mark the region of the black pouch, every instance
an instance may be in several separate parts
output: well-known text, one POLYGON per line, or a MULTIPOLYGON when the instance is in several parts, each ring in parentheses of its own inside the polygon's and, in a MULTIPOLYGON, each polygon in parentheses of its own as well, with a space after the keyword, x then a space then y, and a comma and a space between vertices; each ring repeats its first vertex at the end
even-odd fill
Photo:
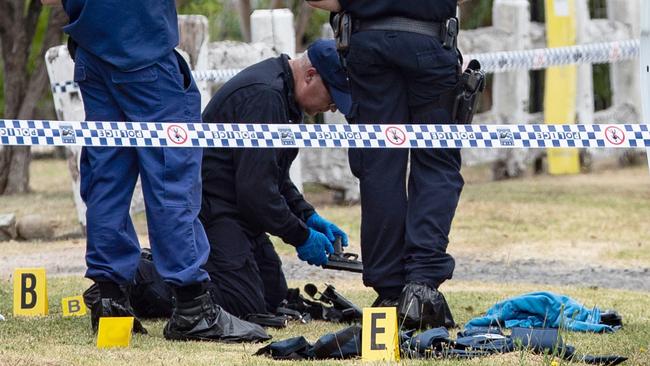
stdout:
POLYGON ((152 318, 169 318, 172 313, 172 292, 170 287, 163 280, 156 270, 152 259, 152 255, 150 250, 146 248, 141 251, 141 257, 136 274, 134 285, 131 286, 129 299, 136 315, 141 318, 149 319, 152 318))
MULTIPOLYGON (((156 270, 153 263, 151 251, 146 248, 141 251, 141 256, 136 275, 134 284, 128 287, 129 300, 134 312, 137 317, 142 319, 169 318, 172 313, 172 293, 170 288, 163 280, 156 270)), ((100 300, 100 293, 99 288, 96 284, 92 284, 83 294, 84 302, 88 308, 100 300)))
POLYGON ((352 32, 352 19, 350 14, 345 12, 340 12, 336 13, 331 13, 330 18, 330 24, 333 30, 336 43, 336 47, 340 55, 344 55, 349 48, 350 44, 350 40, 352 32))
POLYGON ((304 288, 305 292, 315 300, 331 306, 332 307, 324 307, 324 320, 327 320, 335 322, 344 322, 351 323, 361 321, 362 317, 362 310, 356 305, 342 295, 331 285, 326 284, 326 289, 319 293, 317 286, 311 283, 305 285, 304 288))
POLYGON ((254 355, 267 355, 278 360, 300 360, 313 358, 312 347, 304 337, 300 336, 284 340, 273 342, 257 351, 254 355))
POLYGON ((248 314, 244 320, 257 324, 264 327, 269 327, 279 329, 287 327, 288 323, 289 317, 284 315, 264 314, 248 314))
POLYGON ((318 339, 318 340, 313 347, 313 354, 316 359, 346 359, 356 357, 361 355, 361 334, 362 328, 358 325, 354 325, 333 333, 327 334, 318 339))
POLYGON ((621 328, 623 325, 622 318, 620 314, 614 310, 606 310, 601 313, 601 317, 600 324, 603 324, 611 326, 615 328, 621 328))
POLYGON ((282 311, 291 310, 300 313, 302 318, 306 323, 312 320, 325 320, 326 308, 330 308, 319 302, 309 300, 302 296, 299 289, 294 288, 292 289, 288 289, 286 299, 278 309, 282 311))
POLYGON ((437 328, 433 328, 423 332, 407 340, 402 344, 402 348, 414 352, 417 357, 426 357, 434 352, 440 352, 451 347, 453 343, 449 337, 448 329, 441 327, 437 328))

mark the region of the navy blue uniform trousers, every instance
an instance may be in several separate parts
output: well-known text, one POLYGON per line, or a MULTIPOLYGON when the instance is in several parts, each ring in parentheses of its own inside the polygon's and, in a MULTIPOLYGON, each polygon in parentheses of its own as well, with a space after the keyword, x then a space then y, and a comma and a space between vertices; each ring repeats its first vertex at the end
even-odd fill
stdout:
MULTIPOLYGON (((87 268, 86 277, 96 280, 128 284, 133 281, 140 258, 140 247, 129 213, 131 199, 137 179, 140 174, 145 202, 149 237, 156 269, 168 284, 178 286, 187 285, 208 280, 208 275, 201 267, 208 258, 209 246, 203 227, 197 217, 201 202, 201 186, 200 167, 202 155, 201 149, 181 148, 137 148, 87 147, 82 150, 80 171, 81 177, 81 194, 87 206, 87 268)), ((188 121, 200 122, 200 95, 186 63, 176 52, 170 53, 152 65, 135 71, 123 72, 79 47, 75 57, 75 81, 80 85, 87 121, 188 121)))
MULTIPOLYGON (((420 282, 436 288, 445 280, 451 278, 455 264, 453 258, 446 252, 451 224, 464 182, 460 173, 461 163, 460 151, 456 149, 349 149, 351 171, 359 178, 362 210, 361 241, 364 266, 363 280, 366 285, 375 288, 380 295, 393 297, 398 295, 406 282, 420 282), (407 168, 410 160, 410 169, 407 182, 407 168)), ((444 91, 454 86, 457 80, 457 56, 455 50, 444 49, 438 39, 414 33, 395 31, 361 31, 353 34, 346 59, 350 78, 353 107, 350 119, 352 123, 449 123, 451 119, 448 111, 433 104, 444 91)))
POLYGON ((249 314, 276 313, 277 308, 287 295, 288 287, 282 268, 282 263, 269 237, 264 233, 254 237, 249 236, 237 221, 225 217, 206 223, 206 230, 210 243, 212 243, 210 257, 204 268, 208 271, 211 281, 209 285, 215 302, 222 306, 228 312, 239 317, 244 317, 249 314))

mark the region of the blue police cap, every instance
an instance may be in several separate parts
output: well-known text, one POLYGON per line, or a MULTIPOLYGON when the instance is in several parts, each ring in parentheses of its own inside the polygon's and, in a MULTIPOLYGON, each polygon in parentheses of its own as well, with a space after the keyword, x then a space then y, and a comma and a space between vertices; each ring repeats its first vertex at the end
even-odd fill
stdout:
POLYGON ((338 110, 345 115, 349 114, 352 104, 349 85, 346 72, 341 64, 336 48, 335 41, 330 39, 320 39, 311 44, 307 52, 311 63, 316 69, 328 88, 333 101, 336 105, 338 110))

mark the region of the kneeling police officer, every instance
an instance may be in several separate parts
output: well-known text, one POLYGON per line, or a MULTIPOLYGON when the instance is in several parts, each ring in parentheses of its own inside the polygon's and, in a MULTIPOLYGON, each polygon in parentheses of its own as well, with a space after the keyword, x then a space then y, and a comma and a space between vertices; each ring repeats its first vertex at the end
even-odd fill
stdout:
MULTIPOLYGON (((200 218, 205 228, 211 248, 210 256, 205 266, 212 280, 212 293, 216 302, 235 315, 242 317, 251 314, 274 313, 287 294, 287 285, 281 266, 281 262, 267 234, 275 235, 295 247, 299 258, 313 265, 324 265, 328 262, 327 254, 334 252, 333 243, 339 236, 347 246, 347 235, 335 225, 318 215, 312 206, 306 201, 291 180, 289 174, 290 167, 298 152, 298 148, 252 148, 234 149, 212 148, 204 150, 202 170, 203 194, 200 218)), ((283 55, 260 62, 245 69, 219 89, 203 112, 204 123, 303 123, 303 113, 310 115, 338 108, 347 114, 351 103, 346 75, 340 63, 333 40, 320 40, 311 45, 305 55, 295 60, 283 55)))

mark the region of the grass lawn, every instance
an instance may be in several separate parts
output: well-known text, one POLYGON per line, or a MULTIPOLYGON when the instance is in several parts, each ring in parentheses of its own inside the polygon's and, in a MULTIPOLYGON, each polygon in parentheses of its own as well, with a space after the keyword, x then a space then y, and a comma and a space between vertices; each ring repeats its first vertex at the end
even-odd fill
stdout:
MULTIPOLYGON (((621 268, 650 267, 650 177, 646 166, 621 170, 601 171, 585 175, 559 177, 539 176, 504 182, 492 182, 472 169, 464 171, 467 181, 454 222, 449 250, 453 255, 503 259, 552 259, 567 264, 583 262, 621 268)), ((145 323, 151 335, 134 337, 131 348, 123 350, 96 350, 88 318, 61 318, 60 298, 79 294, 89 285, 81 276, 48 278, 50 315, 44 318, 28 319, 11 317, 11 279, 0 275, 0 311, 8 320, 0 323, 0 365, 93 365, 108 364, 184 365, 275 364, 269 359, 251 355, 262 345, 166 342, 162 336, 163 321, 145 323)), ((630 292, 599 288, 556 287, 507 283, 476 283, 449 281, 443 287, 458 323, 462 323, 480 314, 497 301, 530 291, 550 290, 570 295, 586 305, 617 309, 624 317, 625 329, 610 335, 564 334, 565 341, 575 346, 580 353, 597 354, 619 354, 631 358, 625 365, 650 365, 650 292, 630 292)), ((74 230, 77 225, 68 172, 64 161, 38 160, 32 163, 32 194, 8 197, 0 196, 0 213, 14 212, 19 217, 38 212, 55 223, 59 232, 74 230)), ((55 242, 16 242, 0 243, 0 259, 10 261, 14 255, 84 250, 84 239, 55 242)), ((350 234, 352 251, 358 252, 360 213, 358 204, 347 207, 317 207, 320 213, 338 224, 350 234)), ((450 365, 474 365, 551 364, 552 358, 531 355, 527 352, 515 352, 510 354, 466 361, 438 361, 450 365)), ((341 329, 343 325, 315 322, 305 326, 294 324, 285 330, 271 331, 275 341, 302 334, 312 342, 325 333, 341 329)), ((333 284, 359 305, 369 305, 374 294, 363 287, 359 280, 333 284)), ((142 241, 146 243, 146 227, 144 215, 137 215, 134 220, 142 241)), ((295 256, 294 249, 287 245, 277 245, 280 254, 295 256)), ((403 364, 419 364, 425 361, 406 360, 403 364)), ((361 360, 351 360, 345 364, 360 364, 361 360)), ((340 364, 332 361, 321 364, 340 364)))
MULTIPOLYGON (((10 283, 4 280, 0 286, 0 311, 8 320, 0 323, 0 365, 214 365, 283 364, 264 357, 251 356, 262 345, 256 344, 229 344, 194 342, 166 342, 162 335, 163 321, 150 321, 144 322, 150 333, 146 336, 135 335, 130 348, 117 350, 99 350, 95 348, 89 317, 63 318, 61 314, 60 301, 62 297, 80 294, 89 283, 85 280, 75 277, 57 277, 49 280, 50 315, 43 318, 14 318, 11 314, 10 283)), ((444 289, 457 322, 462 323, 477 315, 499 300, 529 291, 550 290, 570 295, 588 306, 617 309, 624 317, 625 327, 617 333, 602 335, 570 333, 563 334, 565 341, 575 346, 580 353, 599 354, 619 354, 630 358, 626 365, 650 365, 650 296, 646 293, 639 293, 618 291, 521 285, 502 286, 495 284, 454 282, 446 285, 444 289)), ((512 353, 465 361, 455 360, 438 361, 443 365, 550 365, 552 361, 564 362, 551 357, 535 356, 525 350, 512 353)), ((344 325, 319 322, 313 322, 308 325, 293 324, 284 330, 271 330, 274 340, 280 340, 302 334, 312 342, 325 333, 341 329, 344 325)), ((372 293, 357 283, 347 283, 338 285, 339 290, 360 305, 368 305, 372 300, 372 293)), ((406 360, 402 364, 424 364, 424 361, 406 360)), ((361 360, 349 360, 344 364, 360 364, 361 360)), ((321 361, 317 364, 341 364, 333 361, 321 361)), ((290 364, 311 364, 314 362, 294 362, 290 364)), ((292 286, 302 286, 294 282, 292 286)))
MULTIPOLYGON (((475 255, 480 252, 482 256, 515 259, 538 257, 548 259, 589 261, 618 267, 639 266, 650 266, 650 225, 646 225, 650 214, 650 176, 646 165, 618 170, 603 170, 589 174, 555 177, 541 175, 515 180, 497 182, 489 181, 481 168, 463 168, 466 182, 453 224, 448 251, 455 255, 475 255)), ((54 223, 59 233, 74 230, 78 225, 71 192, 69 174, 64 160, 37 160, 32 163, 31 184, 32 192, 26 195, 0 196, 0 213, 15 213, 18 218, 31 213, 39 213, 54 223)), ((359 252, 359 229, 361 213, 359 205, 317 207, 319 212, 349 233, 352 250, 359 252)), ((83 247, 83 240, 38 244, 30 248, 19 243, 0 243, 3 255, 33 250, 42 251, 46 247, 83 247)), ((134 216, 134 222, 143 243, 147 242, 146 220, 143 213, 134 216)), ((294 249, 287 245, 277 245, 280 254, 294 255, 294 249)))

